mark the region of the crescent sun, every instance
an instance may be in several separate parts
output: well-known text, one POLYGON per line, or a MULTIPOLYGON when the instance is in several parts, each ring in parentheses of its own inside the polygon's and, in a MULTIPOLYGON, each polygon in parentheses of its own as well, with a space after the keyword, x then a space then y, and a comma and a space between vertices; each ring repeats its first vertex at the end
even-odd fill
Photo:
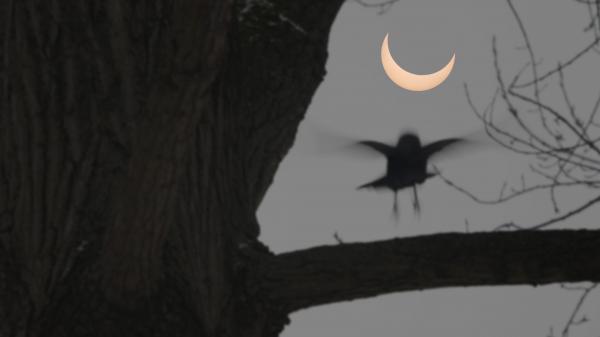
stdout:
POLYGON ((381 47, 381 61, 385 72, 390 79, 397 85, 405 89, 413 91, 426 91, 434 88, 443 82, 448 76, 452 70, 455 62, 455 54, 453 54, 449 62, 442 68, 436 72, 429 74, 415 74, 407 71, 400 67, 394 60, 390 52, 388 44, 388 34, 386 34, 381 47))

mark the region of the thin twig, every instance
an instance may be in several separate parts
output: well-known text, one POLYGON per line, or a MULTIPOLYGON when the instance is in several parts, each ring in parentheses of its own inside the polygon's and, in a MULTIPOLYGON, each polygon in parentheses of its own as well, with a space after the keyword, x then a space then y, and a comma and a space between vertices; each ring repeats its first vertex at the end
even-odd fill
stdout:
POLYGON ((528 227, 528 229, 532 230, 536 230, 547 227, 551 225, 559 222, 579 213, 580 213, 600 201, 600 196, 595 197, 584 204, 566 213, 561 216, 553 218, 534 226, 528 227))
POLYGON ((562 337, 568 337, 570 330, 573 326, 578 325, 587 321, 587 318, 583 317, 583 318, 579 320, 575 320, 581 309, 585 301, 588 297, 592 290, 596 288, 598 284, 595 283, 588 287, 582 289, 582 293, 578 300, 578 301, 573 309, 569 318, 562 331, 562 337))
MULTIPOLYGON (((509 194, 504 195, 496 199, 484 199, 477 196, 465 188, 460 186, 440 173, 439 170, 437 174, 442 181, 451 187, 462 193, 474 201, 481 204, 492 205, 502 203, 510 200, 522 195, 537 191, 546 190, 555 187, 571 187, 588 185, 590 182, 554 182, 547 184, 540 184, 513 191, 509 194)), ((600 181, 597 181, 596 184, 600 185, 600 181)))
MULTIPOLYGON (((596 46, 597 46, 600 41, 600 37, 593 40, 594 41, 588 45, 570 59, 562 63, 562 67, 563 69, 571 65, 581 57, 591 50, 596 46)), ((557 68, 555 68, 540 76, 536 81, 541 82, 545 80, 549 77, 555 74, 559 71, 557 68)), ((524 88, 533 85, 534 81, 533 80, 528 82, 520 84, 515 84, 514 88, 524 88)))

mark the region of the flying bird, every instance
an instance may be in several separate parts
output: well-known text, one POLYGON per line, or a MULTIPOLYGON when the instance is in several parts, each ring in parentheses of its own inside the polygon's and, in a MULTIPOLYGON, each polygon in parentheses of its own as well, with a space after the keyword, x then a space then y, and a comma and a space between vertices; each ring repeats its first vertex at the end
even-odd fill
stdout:
POLYGON ((392 191, 394 195, 393 206, 393 216, 398 220, 398 206, 397 195, 400 190, 411 188, 413 193, 413 208, 416 214, 420 214, 421 208, 418 195, 417 188, 427 180, 437 175, 437 173, 428 171, 428 164, 435 160, 450 156, 455 157, 466 152, 473 152, 482 146, 494 144, 488 136, 486 130, 476 130, 458 137, 446 138, 426 144, 422 144, 420 139, 416 132, 410 131, 401 132, 395 145, 371 140, 359 141, 355 138, 329 130, 308 120, 304 127, 305 136, 300 151, 307 153, 317 153, 329 155, 342 152, 363 156, 369 154, 368 158, 373 158, 372 154, 383 155, 387 161, 387 169, 384 175, 370 182, 360 185, 356 189, 373 189, 378 190, 387 189, 392 191))
POLYGON ((439 140, 423 146, 417 134, 410 132, 406 132, 401 134, 395 146, 390 145, 370 140, 357 142, 356 144, 369 148, 378 152, 386 157, 387 161, 387 170, 384 176, 362 185, 357 188, 360 189, 368 188, 377 189, 390 189, 394 194, 393 214, 397 220, 398 214, 398 210, 397 195, 398 191, 410 187, 413 191, 413 207, 415 212, 419 215, 421 209, 417 191, 417 185, 423 184, 426 180, 436 175, 436 173, 428 172, 428 160, 434 155, 442 151, 447 150, 450 146, 467 143, 465 138, 450 138, 439 140))

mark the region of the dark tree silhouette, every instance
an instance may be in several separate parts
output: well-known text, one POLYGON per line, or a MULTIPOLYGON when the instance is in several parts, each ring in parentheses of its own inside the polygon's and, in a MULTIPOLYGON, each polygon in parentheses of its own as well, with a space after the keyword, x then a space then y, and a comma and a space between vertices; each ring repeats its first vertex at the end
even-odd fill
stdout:
POLYGON ((503 233, 445 234, 358 244, 342 244, 274 255, 258 241, 259 227, 255 214, 324 74, 329 29, 343 1, 232 0, 103 0, 8 0, 0 2, 1 69, 0 149, 0 336, 277 336, 283 329, 291 312, 302 308, 393 292, 445 287, 514 284, 537 284, 600 280, 600 231, 526 231, 503 233))

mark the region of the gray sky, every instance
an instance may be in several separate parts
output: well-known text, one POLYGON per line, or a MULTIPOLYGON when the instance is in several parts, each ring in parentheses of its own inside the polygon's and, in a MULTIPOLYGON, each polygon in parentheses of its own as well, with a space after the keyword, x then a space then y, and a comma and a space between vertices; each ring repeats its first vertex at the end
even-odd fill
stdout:
MULTIPOLYGON (((425 141, 450 136, 459 136, 479 130, 481 126, 468 107, 463 88, 465 82, 470 86, 475 103, 480 107, 487 104, 496 87, 491 48, 492 35, 497 35, 501 62, 505 77, 512 77, 528 59, 527 51, 515 49, 523 44, 518 28, 506 2, 495 0, 401 0, 382 16, 349 0, 340 11, 330 37, 330 54, 327 66, 328 74, 315 95, 307 116, 314 124, 361 139, 393 141, 402 129, 416 129, 425 141), (434 90, 422 93, 408 92, 395 86, 383 72, 379 57, 381 40, 389 31, 391 54, 402 67, 416 73, 433 72, 446 64, 454 51, 457 57, 453 72, 445 82, 434 90)), ((489 230, 498 224, 512 220, 527 225, 534 225, 553 215, 549 196, 543 193, 498 206, 484 206, 477 204, 437 179, 429 181, 420 189, 422 212, 420 220, 412 215, 410 192, 400 194, 400 221, 397 227, 391 217, 392 194, 356 191, 355 187, 381 175, 385 168, 384 160, 364 160, 351 157, 314 155, 301 150, 312 135, 302 126, 294 147, 283 162, 258 214, 262 229, 261 239, 277 253, 324 244, 336 244, 332 233, 337 232, 346 241, 369 241, 439 232, 464 231, 466 218, 472 230, 489 230)), ((363 337, 368 336, 455 337, 546 336, 553 325, 557 336, 577 300, 577 294, 554 287, 511 287, 448 289, 387 295, 371 299, 318 307, 292 314, 292 322, 283 333, 283 337, 326 336, 363 337)), ((591 41, 591 36, 582 32, 589 19, 586 8, 569 0, 514 0, 538 56, 543 57, 542 72, 569 58, 591 41)), ((444 175, 483 197, 496 198, 503 181, 518 183, 520 174, 527 171, 528 158, 499 150, 487 150, 441 162, 439 166, 444 175)), ((592 53, 567 72, 566 81, 577 109, 590 111, 598 92, 598 55, 592 53)), ((593 321, 575 329, 571 335, 597 337, 600 330, 600 291, 595 291, 583 310, 593 321)), ((559 193, 559 204, 563 210, 582 202, 586 196, 579 191, 559 193)), ((593 224, 600 214, 596 209, 570 219, 565 226, 582 227, 593 224)), ((504 113, 501 104, 496 113, 504 113)))

